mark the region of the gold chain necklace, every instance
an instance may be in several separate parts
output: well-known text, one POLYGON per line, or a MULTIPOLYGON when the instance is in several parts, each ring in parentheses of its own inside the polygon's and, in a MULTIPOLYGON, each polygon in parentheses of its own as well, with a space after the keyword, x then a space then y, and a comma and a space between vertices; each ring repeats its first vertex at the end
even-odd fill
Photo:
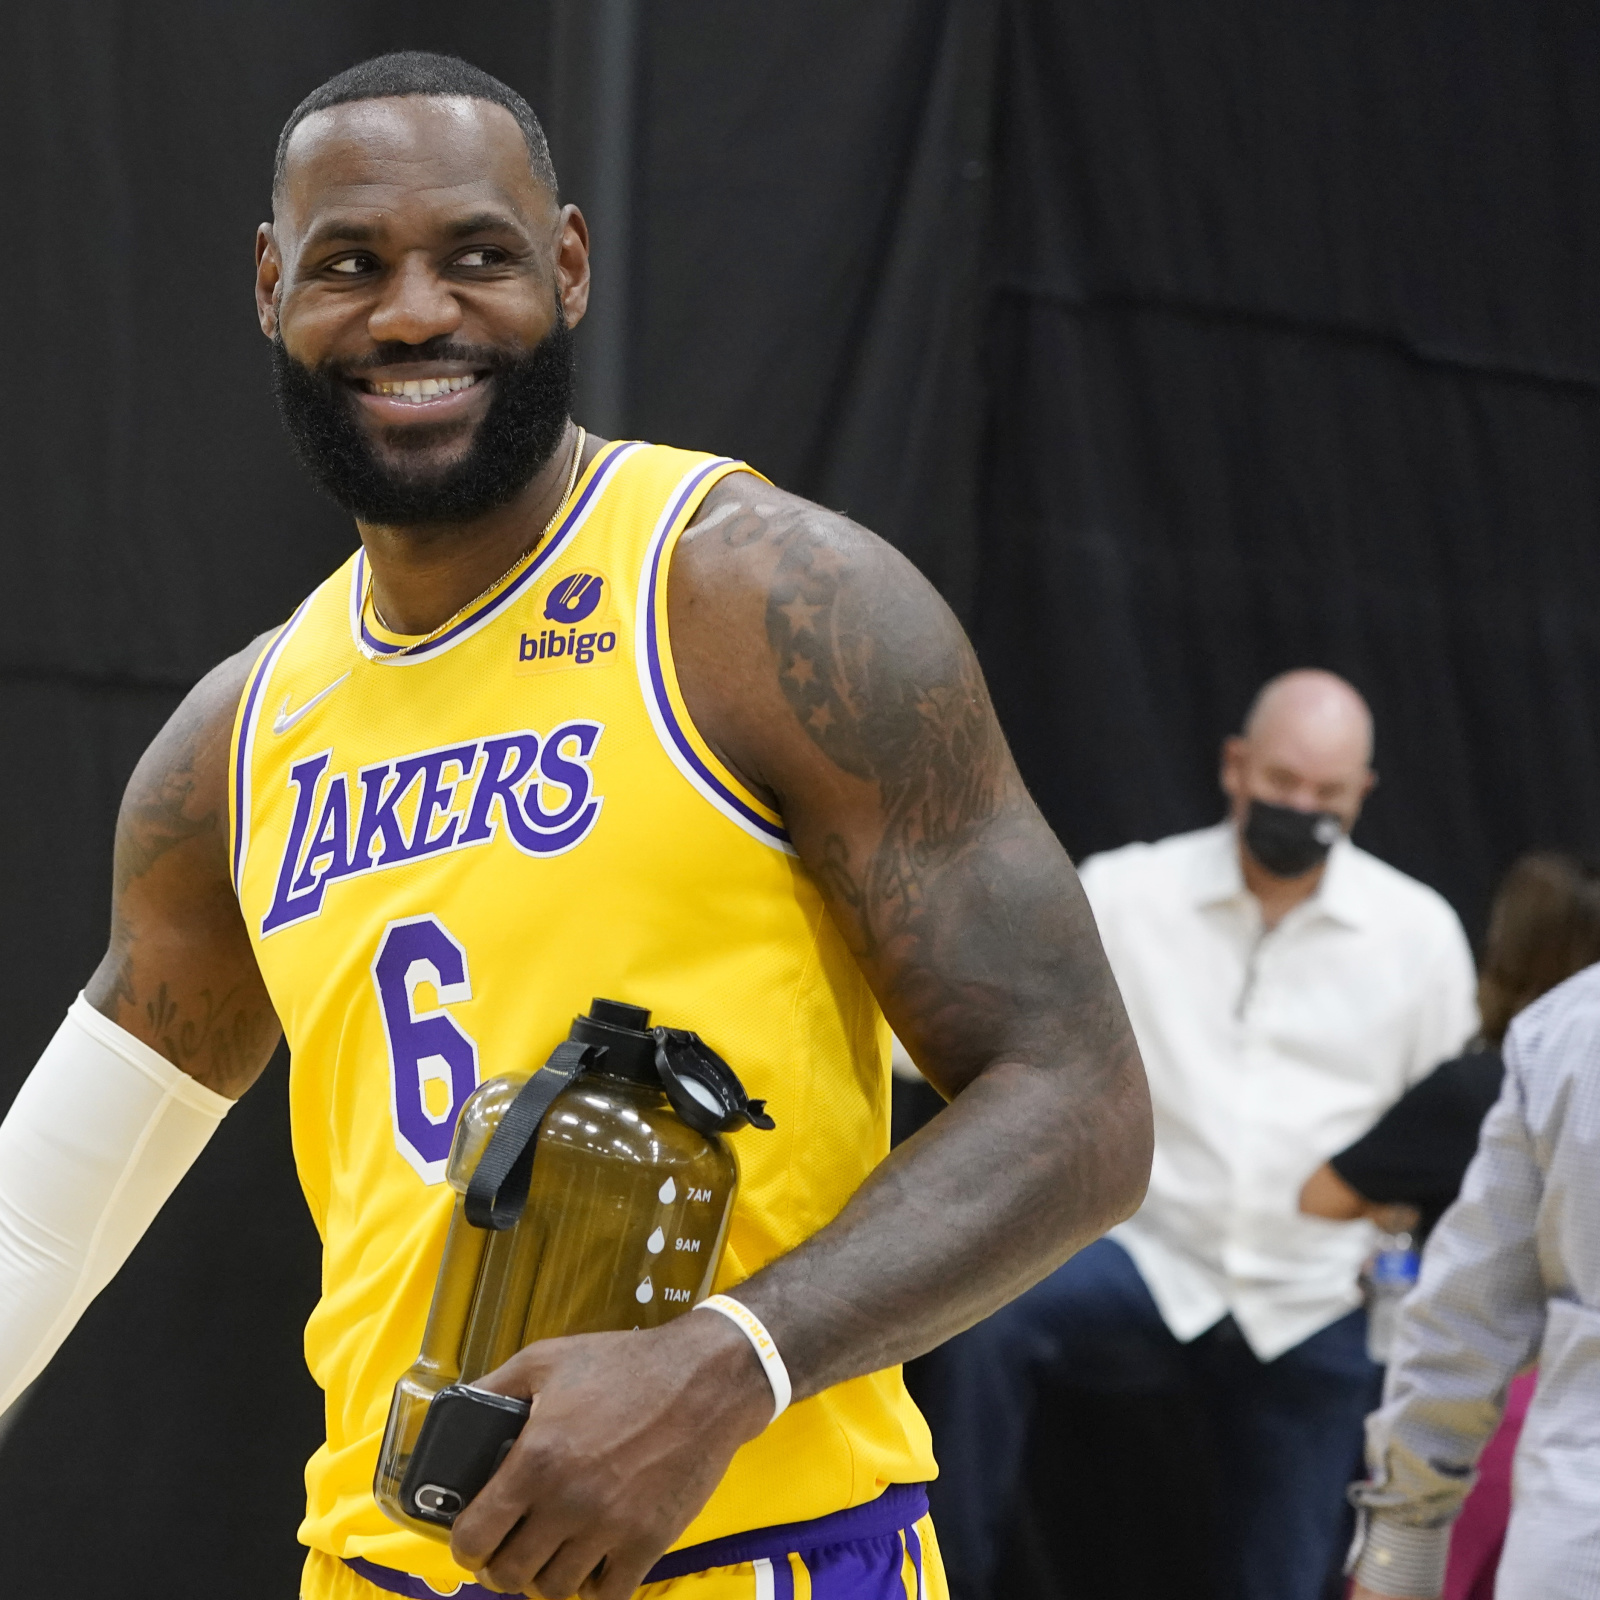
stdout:
MULTIPOLYGON (((495 590, 527 559, 538 550, 562 516, 572 496, 579 474, 586 431, 579 425, 564 492, 556 508, 532 545, 520 554, 507 569, 481 592, 428 634, 409 641, 405 648, 408 653, 432 642, 448 631, 464 616, 495 590)), ((374 590, 374 575, 369 559, 367 584, 362 603, 363 613, 369 605, 373 616, 386 631, 405 637, 387 623, 377 605, 374 590)), ((382 662, 390 657, 373 649, 358 638, 358 647, 367 659, 382 662)))

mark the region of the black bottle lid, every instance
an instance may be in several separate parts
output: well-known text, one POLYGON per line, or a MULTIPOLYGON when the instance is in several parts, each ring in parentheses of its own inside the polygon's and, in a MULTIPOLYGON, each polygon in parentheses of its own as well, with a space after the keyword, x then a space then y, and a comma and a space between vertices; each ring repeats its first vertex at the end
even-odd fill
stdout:
POLYGON ((583 1043, 604 1047, 605 1053, 589 1070, 605 1075, 661 1088, 655 1063, 656 1039, 649 1029, 650 1012, 645 1008, 598 997, 592 1001, 589 1013, 574 1019, 571 1037, 583 1043))
POLYGON ((588 1015, 591 1020, 642 1033, 649 1031, 650 1013, 648 1009, 630 1004, 596 997, 592 1002, 588 1015))

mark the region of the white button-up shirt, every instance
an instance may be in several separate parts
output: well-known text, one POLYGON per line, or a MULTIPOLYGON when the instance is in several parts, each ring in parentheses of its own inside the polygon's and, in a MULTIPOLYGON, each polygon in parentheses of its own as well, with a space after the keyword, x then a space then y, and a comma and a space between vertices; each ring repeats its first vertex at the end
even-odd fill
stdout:
POLYGON ((1342 839, 1335 844, 1318 891, 1266 932, 1257 902, 1244 886, 1233 827, 1224 825, 1109 852, 1084 861, 1081 875, 1143 1055, 1154 1104, 1155 1156, 1148 1197, 1138 1213, 1111 1234, 1133 1257, 1173 1335, 1188 1342, 1230 1312, 1258 1357, 1270 1361, 1360 1304, 1357 1275, 1374 1237, 1366 1222, 1336 1223, 1300 1214, 1297 1194, 1313 1170, 1364 1132, 1407 1087, 1461 1048, 1477 1028, 1474 963, 1459 921, 1442 896, 1342 839))

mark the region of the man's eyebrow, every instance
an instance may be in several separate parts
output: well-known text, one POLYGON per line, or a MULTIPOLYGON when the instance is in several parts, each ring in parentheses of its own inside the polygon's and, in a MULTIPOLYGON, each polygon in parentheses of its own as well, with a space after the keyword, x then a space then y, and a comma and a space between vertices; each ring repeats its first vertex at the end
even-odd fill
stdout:
POLYGON ((480 233, 497 231, 525 234, 526 230, 514 216, 502 211, 480 211, 461 218, 448 225, 446 232, 451 238, 460 238, 480 233))
POLYGON ((306 236, 302 248, 309 249, 321 248, 333 243, 349 243, 353 244, 370 243, 380 237, 381 230, 375 225, 350 219, 333 218, 315 225, 306 236))

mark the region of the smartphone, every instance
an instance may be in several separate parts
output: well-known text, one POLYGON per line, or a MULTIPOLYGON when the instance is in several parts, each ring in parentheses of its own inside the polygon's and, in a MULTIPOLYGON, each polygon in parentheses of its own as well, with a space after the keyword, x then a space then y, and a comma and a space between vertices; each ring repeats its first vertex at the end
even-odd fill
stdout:
POLYGON ((447 1529, 471 1500, 481 1491, 504 1460, 531 1412, 527 1402, 457 1384, 444 1387, 431 1402, 401 1484, 400 1499, 405 1512, 421 1520, 447 1529))

